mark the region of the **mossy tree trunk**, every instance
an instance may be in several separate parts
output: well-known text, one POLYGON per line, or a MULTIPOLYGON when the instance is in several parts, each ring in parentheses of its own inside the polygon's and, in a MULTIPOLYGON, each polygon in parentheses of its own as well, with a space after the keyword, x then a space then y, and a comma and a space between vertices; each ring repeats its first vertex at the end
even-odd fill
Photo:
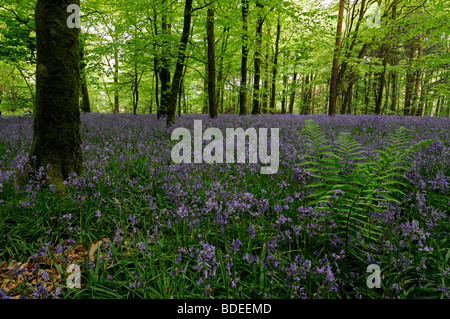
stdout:
POLYGON ((80 173, 82 166, 82 159, 80 129, 79 93, 80 81, 79 29, 75 28, 71 29, 67 26, 66 21, 70 14, 66 11, 70 4, 80 4, 80 0, 38 0, 35 9, 35 15, 37 50, 36 103, 34 112, 33 141, 30 154, 34 168, 51 164, 50 176, 56 179, 56 185, 61 188, 63 179, 67 178, 72 173, 80 173))

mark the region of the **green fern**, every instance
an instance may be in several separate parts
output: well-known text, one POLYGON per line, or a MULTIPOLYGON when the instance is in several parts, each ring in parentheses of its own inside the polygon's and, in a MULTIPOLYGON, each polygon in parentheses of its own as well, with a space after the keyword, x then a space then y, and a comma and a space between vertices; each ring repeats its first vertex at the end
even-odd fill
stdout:
POLYGON ((345 237, 345 251, 348 252, 349 237, 359 244, 359 249, 368 249, 368 243, 377 246, 384 231, 383 223, 373 219, 371 212, 381 212, 386 209, 381 203, 393 202, 400 203, 399 198, 406 196, 403 191, 408 185, 403 182, 405 171, 410 169, 407 161, 412 152, 425 145, 432 142, 431 140, 423 141, 408 147, 409 137, 405 129, 401 127, 396 130, 384 149, 378 150, 378 157, 372 160, 365 156, 363 147, 348 133, 340 133, 335 142, 331 143, 327 140, 319 125, 308 119, 300 130, 306 141, 306 155, 304 155, 302 164, 315 181, 305 186, 311 189, 310 204, 318 210, 330 209, 332 213, 332 218, 336 225, 338 234, 345 237), (339 194, 338 199, 335 194, 339 194), (334 203, 329 199, 334 199, 334 203))

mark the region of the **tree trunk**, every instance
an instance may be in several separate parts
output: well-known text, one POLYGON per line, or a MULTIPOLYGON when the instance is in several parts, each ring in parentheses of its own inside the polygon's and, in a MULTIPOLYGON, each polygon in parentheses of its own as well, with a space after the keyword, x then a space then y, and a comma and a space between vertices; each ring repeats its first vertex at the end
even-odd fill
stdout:
POLYGON ((117 44, 118 46, 118 42, 117 40, 115 41, 116 45, 114 48, 114 61, 115 59, 114 66, 114 113, 118 113, 120 112, 119 101, 119 91, 118 87, 119 77, 119 66, 118 49, 117 44))
POLYGON ((224 60, 224 55, 227 49, 227 45, 229 36, 229 32, 227 28, 224 32, 226 32, 226 35, 224 40, 222 44, 222 50, 221 55, 219 61, 219 70, 217 80, 218 85, 217 96, 218 110, 219 108, 219 103, 220 105, 220 112, 223 113, 224 111, 224 103, 225 89, 224 72, 224 68, 223 64, 224 60))
MULTIPOLYGON (((430 79, 428 78, 430 77, 426 77, 423 82, 421 89, 420 96, 418 111, 417 115, 419 116, 423 116, 424 114, 424 105, 427 101, 427 91, 430 79)), ((432 72, 431 71, 430 76, 432 75, 432 72)))
MULTIPOLYGON (((297 86, 297 73, 295 70, 294 73, 291 89, 291 93, 289 105, 289 113, 293 114, 294 112, 294 104, 296 92, 297 86)), ((308 78, 308 75, 307 76, 308 78)))
POLYGON ((345 0, 340 0, 339 8, 339 12, 336 36, 335 48, 332 66, 331 78, 330 83, 330 92, 329 107, 328 114, 331 116, 336 114, 337 110, 336 106, 337 94, 337 81, 339 62, 339 57, 341 41, 342 29, 345 0))
POLYGON ((207 24, 206 22, 207 30, 208 56, 208 91, 209 109, 209 113, 211 118, 217 118, 217 107, 216 78, 215 55, 215 47, 214 24, 214 10, 210 6, 207 11, 207 24))
POLYGON ((167 127, 175 124, 176 105, 178 93, 180 86, 186 54, 186 50, 187 44, 189 37, 191 20, 192 10, 192 4, 193 0, 186 0, 185 4, 184 19, 182 35, 180 40, 180 44, 178 48, 178 55, 177 62, 174 74, 170 93, 168 106, 167 127))
POLYGON ((414 41, 410 41, 409 43, 408 54, 408 69, 406 72, 406 79, 405 96, 404 111, 404 115, 410 115, 412 114, 411 105, 413 94, 414 77, 414 73, 411 69, 411 65, 412 65, 414 59, 415 47, 414 41))
POLYGON ((286 92, 287 82, 288 78, 287 75, 283 75, 283 85, 282 98, 281 113, 284 114, 286 113, 286 92))
POLYGON ((261 113, 260 106, 260 93, 261 71, 261 63, 262 41, 262 37, 263 21, 264 23, 263 16, 263 5, 257 1, 256 5, 258 9, 258 17, 256 25, 256 47, 254 59, 254 63, 255 73, 254 80, 253 105, 252 114, 257 114, 261 113))
POLYGON ((436 106, 436 110, 435 112, 436 116, 439 116, 440 114, 440 107, 441 99, 439 96, 436 106))
POLYGON ((380 56, 383 51, 382 52, 381 48, 385 48, 383 60, 382 65, 383 63, 383 68, 382 72, 379 73, 378 78, 378 89, 375 101, 375 114, 380 115, 382 110, 381 109, 382 102, 383 98, 383 91, 385 86, 386 76, 387 65, 390 48, 390 34, 388 34, 387 43, 386 45, 382 45, 380 49, 380 56))
POLYGON ((239 106, 239 115, 245 115, 247 111, 246 109, 247 91, 247 71, 248 49, 248 34, 247 36, 248 28, 248 17, 249 7, 248 0, 242 0, 242 16, 243 28, 242 26, 243 34, 242 39, 243 43, 242 46, 241 69, 241 81, 240 85, 239 106))
POLYGON ((266 53, 264 67, 265 71, 263 87, 263 92, 262 101, 263 99, 262 106, 262 110, 263 114, 268 112, 269 100, 269 71, 270 47, 268 42, 266 45, 266 53))
MULTIPOLYGON (((419 70, 416 71, 415 87, 413 101, 413 115, 416 116, 417 110, 417 105, 419 97, 420 84, 421 82, 422 76, 422 72, 419 70)), ((422 33, 419 37, 418 44, 418 52, 417 61, 421 60, 422 54, 422 39, 423 35, 422 33)))
MULTIPOLYGON (((161 116, 161 109, 159 99, 159 63, 158 56, 159 55, 155 54, 153 62, 154 74, 154 82, 155 88, 154 86, 157 115, 157 119, 159 120, 161 116)), ((156 12, 153 17, 154 34, 156 38, 158 36, 157 17, 156 12)), ((155 52, 157 52, 157 44, 156 40, 153 44, 154 53, 155 52)), ((152 113, 152 109, 150 109, 150 114, 152 113)))
MULTIPOLYGON (((162 16, 161 29, 162 35, 164 38, 163 40, 160 61, 159 73, 160 79, 160 95, 161 93, 160 102, 160 113, 159 118, 168 115, 170 90, 171 74, 169 68, 169 60, 168 58, 170 49, 166 39, 170 32, 170 27, 168 21, 167 15, 165 12, 162 16)), ((167 0, 163 0, 163 5, 167 7, 167 0)))
POLYGON ((396 112, 397 106, 397 76, 396 71, 392 71, 391 73, 392 81, 392 93, 391 110, 392 112, 396 112))
POLYGON ((139 89, 140 79, 138 73, 137 63, 136 61, 134 68, 134 73, 133 92, 133 114, 136 115, 139 102, 139 89))
MULTIPOLYGON (((209 77, 208 72, 208 62, 204 63, 205 73, 205 75, 203 79, 203 94, 202 92, 203 98, 203 102, 202 113, 204 114, 208 114, 209 106, 208 84, 209 77)), ((206 37, 204 42, 207 44, 207 37, 206 37)), ((207 51, 207 45, 205 47, 205 51, 207 51)))
POLYGON ((371 63, 369 68, 368 81, 368 83, 366 79, 366 83, 365 100, 365 113, 366 115, 369 114, 370 93, 372 84, 372 73, 371 66, 372 68, 372 63, 371 63))
POLYGON ((82 97, 81 101, 81 105, 80 107, 82 112, 89 113, 91 112, 90 105, 89 94, 87 85, 86 66, 86 62, 84 58, 84 40, 80 40, 80 72, 81 80, 80 78, 81 84, 81 93, 82 97))
POLYGON ((341 114, 351 114, 351 108, 353 96, 353 89, 354 81, 353 79, 349 79, 349 81, 347 89, 345 93, 344 100, 341 111, 341 114))
POLYGON ((52 0, 38 0, 36 4, 35 15, 37 54, 36 93, 36 99, 33 128, 33 140, 30 153, 31 163, 35 170, 50 163, 49 176, 55 179, 54 183, 58 189, 63 188, 63 181, 72 173, 80 174, 82 169, 82 153, 81 148, 79 98, 80 74, 79 28, 68 29, 66 22, 68 15, 66 9, 71 4, 80 4, 80 0, 61 0, 56 2, 52 0))
POLYGON ((273 66, 272 81, 272 86, 270 103, 269 107, 271 112, 275 112, 276 110, 276 85, 278 69, 279 44, 281 32, 281 26, 280 21, 278 18, 277 25, 277 29, 276 38, 275 49, 273 66))

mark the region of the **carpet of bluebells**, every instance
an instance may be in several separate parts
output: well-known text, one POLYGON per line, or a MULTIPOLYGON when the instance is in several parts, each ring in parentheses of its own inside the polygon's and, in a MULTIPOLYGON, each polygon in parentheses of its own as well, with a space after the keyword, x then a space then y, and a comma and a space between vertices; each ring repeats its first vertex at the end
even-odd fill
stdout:
POLYGON ((366 299, 381 298, 449 298, 450 250, 449 236, 450 174, 450 118, 384 116, 268 115, 247 116, 221 115, 213 121, 207 115, 189 115, 178 117, 175 127, 193 128, 193 119, 202 119, 204 127, 229 128, 267 127, 280 128, 280 162, 278 174, 260 175, 260 164, 173 164, 171 158, 171 130, 154 115, 83 114, 81 127, 84 169, 80 177, 74 174, 65 181, 65 193, 57 191, 43 169, 31 171, 28 162, 32 133, 32 117, 0 117, 0 298, 308 298, 366 299), (397 203, 387 205, 379 218, 384 228, 377 245, 367 242, 367 251, 345 249, 344 237, 334 231, 332 210, 320 209, 309 202, 311 188, 305 187, 315 181, 301 163, 306 147, 300 128, 308 118, 320 125, 328 143, 333 143, 340 132, 347 132, 364 147, 364 158, 374 158, 397 127, 405 127, 411 144, 428 139, 434 141, 413 154, 404 176, 403 191, 406 195, 397 203), (368 288, 369 264, 378 264, 381 271, 381 287, 368 288), (81 271, 81 287, 67 287, 71 273, 66 270, 70 264, 79 264, 81 271))

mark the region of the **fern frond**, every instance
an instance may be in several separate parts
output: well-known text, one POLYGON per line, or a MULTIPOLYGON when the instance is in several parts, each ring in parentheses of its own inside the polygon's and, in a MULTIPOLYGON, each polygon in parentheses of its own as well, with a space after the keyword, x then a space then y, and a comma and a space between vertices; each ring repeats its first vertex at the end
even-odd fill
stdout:
POLYGON ((329 142, 318 124, 309 120, 304 122, 301 133, 305 140, 306 154, 301 158, 305 159, 302 164, 315 180, 305 186, 313 191, 307 197, 312 205, 319 211, 331 208, 333 219, 338 228, 336 233, 345 234, 346 252, 348 251, 349 237, 358 242, 359 249, 367 249, 367 243, 377 243, 384 230, 381 222, 371 217, 371 212, 383 212, 387 202, 401 203, 400 199, 406 195, 402 190, 407 188, 408 184, 404 182, 404 173, 411 168, 409 160, 412 153, 432 142, 431 140, 425 141, 410 145, 410 136, 405 128, 400 127, 396 130, 383 149, 377 150, 377 159, 369 159, 362 145, 355 141, 350 133, 340 133, 334 143, 329 142), (338 189, 340 193, 336 200, 335 193, 338 189))

